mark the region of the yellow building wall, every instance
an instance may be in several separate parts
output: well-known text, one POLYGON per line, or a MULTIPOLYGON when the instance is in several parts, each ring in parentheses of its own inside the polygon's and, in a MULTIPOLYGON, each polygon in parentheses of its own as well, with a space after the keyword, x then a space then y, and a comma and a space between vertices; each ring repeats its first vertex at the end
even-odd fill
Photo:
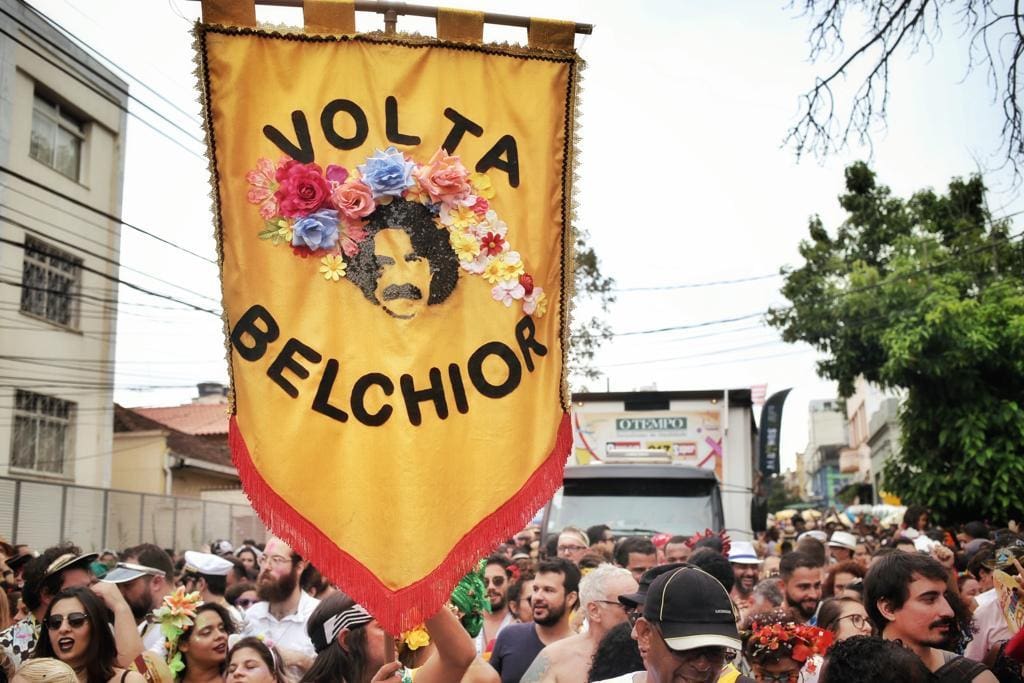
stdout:
POLYGON ((155 494, 165 494, 165 476, 164 467, 167 451, 165 433, 157 431, 150 432, 118 432, 113 435, 111 487, 115 489, 155 494))

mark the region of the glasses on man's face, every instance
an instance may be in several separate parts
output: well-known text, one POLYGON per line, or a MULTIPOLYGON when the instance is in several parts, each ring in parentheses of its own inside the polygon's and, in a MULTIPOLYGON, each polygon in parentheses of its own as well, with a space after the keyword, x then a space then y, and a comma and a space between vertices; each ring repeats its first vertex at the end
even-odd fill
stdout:
POLYGON ((506 582, 506 577, 501 575, 497 575, 490 577, 484 577, 485 585, 493 585, 497 588, 501 588, 506 582))
POLYGON ((839 617, 835 622, 837 626, 842 620, 849 619, 854 628, 862 630, 868 623, 868 619, 863 615, 856 613, 839 617))
POLYGON ((556 547, 559 554, 565 554, 581 552, 587 550, 586 546, 578 545, 560 545, 556 547))
POLYGON ((278 555, 274 555, 272 556, 263 556, 259 558, 259 565, 263 567, 268 565, 273 566, 281 566, 292 563, 292 558, 278 555))
MULTIPOLYGON (((88 622, 88 615, 81 612, 74 612, 66 615, 67 620, 70 627, 77 629, 82 627, 88 622)), ((46 625, 49 630, 55 631, 60 629, 66 616, 64 615, 57 614, 49 616, 46 620, 46 625)))
POLYGON ((626 613, 630 612, 630 609, 625 605, 617 601, 605 600, 594 600, 593 602, 610 605, 623 609, 626 613))
POLYGON ((703 658, 713 665, 719 668, 724 667, 725 663, 734 659, 736 655, 735 651, 722 647, 709 646, 707 647, 681 651, 670 650, 677 659, 691 661, 699 660, 703 658))

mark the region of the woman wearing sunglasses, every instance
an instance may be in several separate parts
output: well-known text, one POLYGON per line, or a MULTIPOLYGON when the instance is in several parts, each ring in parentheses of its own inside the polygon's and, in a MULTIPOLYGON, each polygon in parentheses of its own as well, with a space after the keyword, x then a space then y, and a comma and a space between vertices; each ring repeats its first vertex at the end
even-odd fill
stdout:
POLYGON ((42 621, 45 633, 39 640, 34 653, 35 658, 57 658, 72 667, 79 683, 145 683, 145 679, 140 674, 116 667, 117 650, 111 627, 110 613, 100 598, 88 588, 73 588, 59 593, 53 598, 42 621))
POLYGON ((820 626, 834 634, 834 640, 838 642, 854 636, 873 635, 873 627, 861 602, 850 597, 838 597, 825 600, 820 607, 817 622, 820 626))

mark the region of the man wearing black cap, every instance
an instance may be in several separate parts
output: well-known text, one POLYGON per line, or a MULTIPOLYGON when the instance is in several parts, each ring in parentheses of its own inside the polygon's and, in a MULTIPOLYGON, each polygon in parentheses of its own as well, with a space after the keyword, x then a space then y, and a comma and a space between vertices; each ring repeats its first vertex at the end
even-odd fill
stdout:
MULTIPOLYGON (((718 580, 696 567, 683 566, 662 574, 652 582, 643 600, 642 616, 635 623, 636 638, 645 662, 645 675, 631 674, 612 680, 616 683, 668 683, 672 681, 685 681, 689 683, 712 683, 719 680, 725 666, 742 646, 736 627, 734 610, 729 594, 718 580)), ((750 681, 742 677, 733 676, 731 680, 750 681)))

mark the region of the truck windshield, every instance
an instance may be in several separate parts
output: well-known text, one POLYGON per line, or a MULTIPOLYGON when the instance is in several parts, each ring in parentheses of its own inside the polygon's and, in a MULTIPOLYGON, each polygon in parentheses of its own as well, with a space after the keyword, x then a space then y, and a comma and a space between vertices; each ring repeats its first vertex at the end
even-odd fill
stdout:
POLYGON ((606 524, 618 533, 647 533, 662 532, 687 536, 714 526, 712 495, 715 487, 715 480, 629 478, 599 479, 567 479, 552 500, 547 529, 559 530, 567 526, 583 528, 598 524, 606 524))

